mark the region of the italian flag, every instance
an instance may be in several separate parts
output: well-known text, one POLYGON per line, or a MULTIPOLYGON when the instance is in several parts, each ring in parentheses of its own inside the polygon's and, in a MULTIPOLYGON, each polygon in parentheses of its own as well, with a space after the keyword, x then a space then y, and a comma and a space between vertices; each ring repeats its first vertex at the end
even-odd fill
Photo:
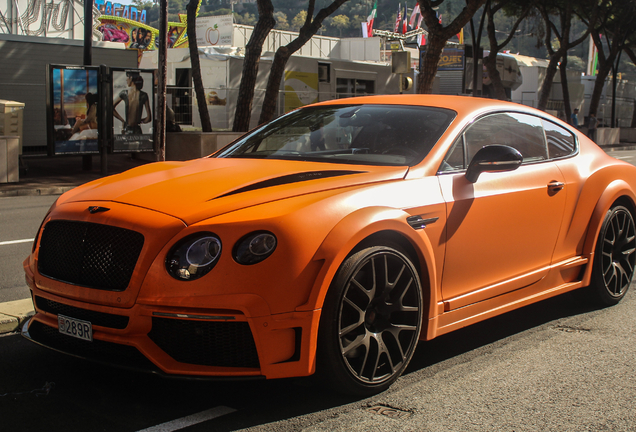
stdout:
POLYGON ((374 4, 373 8, 369 16, 368 15, 367 21, 362 23, 362 27, 363 37, 372 37, 372 33, 374 20, 377 14, 377 0, 376 0, 374 4))

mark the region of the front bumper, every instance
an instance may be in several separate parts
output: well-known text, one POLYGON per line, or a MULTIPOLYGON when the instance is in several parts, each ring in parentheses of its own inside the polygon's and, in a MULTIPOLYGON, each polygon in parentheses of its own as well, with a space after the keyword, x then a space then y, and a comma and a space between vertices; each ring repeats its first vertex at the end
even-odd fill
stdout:
POLYGON ((109 365, 164 375, 194 378, 277 378, 307 376, 313 373, 315 349, 311 349, 317 335, 319 311, 283 314, 252 318, 239 313, 235 310, 193 310, 137 305, 130 309, 118 309, 82 303, 50 295, 33 287, 36 313, 22 328, 22 335, 31 341, 63 353, 109 365), (93 341, 89 342, 64 335, 58 331, 58 314, 91 322, 93 329, 93 341))

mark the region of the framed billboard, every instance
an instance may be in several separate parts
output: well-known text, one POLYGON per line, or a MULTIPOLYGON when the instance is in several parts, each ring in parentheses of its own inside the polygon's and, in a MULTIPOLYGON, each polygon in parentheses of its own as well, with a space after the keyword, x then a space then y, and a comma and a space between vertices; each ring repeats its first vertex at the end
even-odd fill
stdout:
POLYGON ((71 154, 92 154, 99 153, 99 140, 101 112, 102 108, 99 102, 99 68, 88 66, 48 65, 47 82, 47 144, 49 156, 71 154))
POLYGON ((112 147, 112 152, 154 152, 153 125, 155 100, 154 79, 154 70, 132 69, 121 69, 111 68, 112 95, 113 99, 111 107, 112 111, 112 132, 113 136, 112 147))

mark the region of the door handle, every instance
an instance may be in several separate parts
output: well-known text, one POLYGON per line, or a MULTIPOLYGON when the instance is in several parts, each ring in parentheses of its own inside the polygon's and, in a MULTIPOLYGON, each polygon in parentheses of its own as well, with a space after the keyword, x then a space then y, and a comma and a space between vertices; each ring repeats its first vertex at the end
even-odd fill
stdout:
POLYGON ((550 181, 552 182, 548 183, 548 191, 552 193, 555 193, 560 191, 564 188, 565 184, 563 182, 555 181, 550 181))

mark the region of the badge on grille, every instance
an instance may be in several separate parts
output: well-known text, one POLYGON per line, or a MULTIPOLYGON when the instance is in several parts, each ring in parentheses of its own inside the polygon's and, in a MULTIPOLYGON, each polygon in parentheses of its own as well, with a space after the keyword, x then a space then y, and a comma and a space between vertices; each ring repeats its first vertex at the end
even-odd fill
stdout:
POLYGON ((105 212, 110 210, 111 209, 99 206, 89 206, 88 209, 89 213, 93 214, 101 212, 105 212))

